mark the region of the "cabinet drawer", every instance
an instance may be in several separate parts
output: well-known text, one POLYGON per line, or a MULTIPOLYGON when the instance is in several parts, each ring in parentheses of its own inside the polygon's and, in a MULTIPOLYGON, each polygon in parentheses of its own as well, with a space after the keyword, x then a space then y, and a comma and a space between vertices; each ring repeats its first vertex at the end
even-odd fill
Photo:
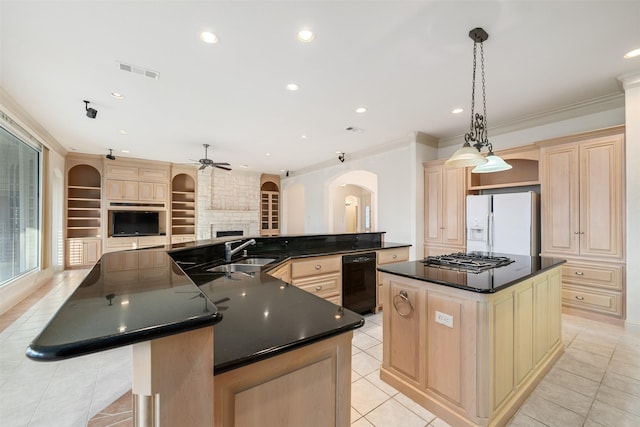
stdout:
POLYGON ((341 295, 335 295, 335 296, 324 298, 328 301, 331 302, 336 305, 341 306, 342 304, 342 299, 341 295))
POLYGON ((106 176, 115 177, 122 179, 138 179, 138 167, 121 166, 111 165, 107 165, 106 170, 106 176))
POLYGON ((334 257, 316 257, 303 261, 301 260, 293 261, 291 273, 292 278, 296 278, 314 275, 317 275, 336 272, 341 272, 341 267, 342 259, 339 255, 334 257))
POLYGON ((167 243, 167 237, 165 236, 147 236, 143 237, 140 237, 138 243, 140 248, 142 248, 161 245, 166 245, 167 243))
POLYGON ((583 288, 579 286, 563 285, 562 294, 562 299, 565 306, 577 308, 620 316, 622 315, 622 294, 617 292, 600 291, 587 288, 583 288))
POLYGON ((408 261, 409 257, 409 247, 404 248, 390 249, 377 251, 377 264, 379 265, 391 263, 408 261))
POLYGON ((562 268, 563 282, 589 286, 596 286, 599 288, 603 288, 620 291, 622 290, 622 266, 589 264, 590 265, 568 262, 562 268))
POLYGON ((108 238, 106 244, 107 248, 115 248, 123 250, 126 249, 136 249, 138 246, 138 237, 112 237, 108 238))
POLYGON ((294 279, 292 284, 306 291, 320 296, 324 296, 334 294, 341 294, 341 275, 337 273, 335 274, 325 275, 302 279, 294 279))

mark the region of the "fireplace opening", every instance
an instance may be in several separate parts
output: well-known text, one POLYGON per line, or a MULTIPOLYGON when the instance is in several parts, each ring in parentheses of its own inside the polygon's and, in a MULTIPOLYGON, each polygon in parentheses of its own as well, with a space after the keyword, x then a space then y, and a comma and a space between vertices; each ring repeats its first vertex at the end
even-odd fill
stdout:
POLYGON ((216 238, 224 237, 237 236, 243 236, 243 230, 231 230, 229 231, 216 231, 216 238))

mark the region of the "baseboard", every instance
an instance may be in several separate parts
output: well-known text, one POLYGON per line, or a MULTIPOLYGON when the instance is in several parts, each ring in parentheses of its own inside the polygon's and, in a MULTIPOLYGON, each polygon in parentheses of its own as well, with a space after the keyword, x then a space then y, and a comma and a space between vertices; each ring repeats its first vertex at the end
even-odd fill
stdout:
POLYGON ((0 287, 0 315, 5 313, 43 285, 53 277, 53 270, 50 268, 47 269, 28 273, 0 287))

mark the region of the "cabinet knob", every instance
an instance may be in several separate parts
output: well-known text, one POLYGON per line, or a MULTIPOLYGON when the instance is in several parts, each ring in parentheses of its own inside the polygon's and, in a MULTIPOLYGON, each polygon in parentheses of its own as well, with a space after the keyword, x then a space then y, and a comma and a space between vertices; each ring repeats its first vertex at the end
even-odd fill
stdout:
POLYGON ((578 233, 582 235, 585 233, 583 232, 578 233))
POLYGON ((316 264, 315 267, 316 270, 320 270, 321 269, 321 265, 320 264, 316 264))
POLYGON ((444 230, 446 228, 444 227, 440 227, 441 230, 444 230))
POLYGON ((575 296, 575 300, 576 299, 580 301, 584 300, 584 297, 580 296, 575 296))
POLYGON ((395 253, 392 257, 392 259, 397 259, 397 255, 395 253))
POLYGON ((581 271, 576 271, 575 273, 576 275, 580 275, 581 276, 585 274, 581 271))
POLYGON ((315 287, 315 290, 318 291, 322 290, 322 286, 320 285, 319 285, 315 287))
POLYGON ((573 233, 577 235, 581 233, 577 231, 573 233))

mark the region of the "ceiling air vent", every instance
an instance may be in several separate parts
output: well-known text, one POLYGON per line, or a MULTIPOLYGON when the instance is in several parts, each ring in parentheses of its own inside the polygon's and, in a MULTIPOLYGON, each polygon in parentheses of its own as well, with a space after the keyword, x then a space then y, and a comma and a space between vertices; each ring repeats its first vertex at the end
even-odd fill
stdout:
POLYGON ((361 132, 365 131, 363 129, 351 126, 350 126, 345 129, 346 131, 357 133, 357 132, 361 132))
POLYGON ((120 70, 142 75, 154 79, 159 79, 159 72, 148 69, 142 67, 129 64, 122 62, 118 62, 120 70))

